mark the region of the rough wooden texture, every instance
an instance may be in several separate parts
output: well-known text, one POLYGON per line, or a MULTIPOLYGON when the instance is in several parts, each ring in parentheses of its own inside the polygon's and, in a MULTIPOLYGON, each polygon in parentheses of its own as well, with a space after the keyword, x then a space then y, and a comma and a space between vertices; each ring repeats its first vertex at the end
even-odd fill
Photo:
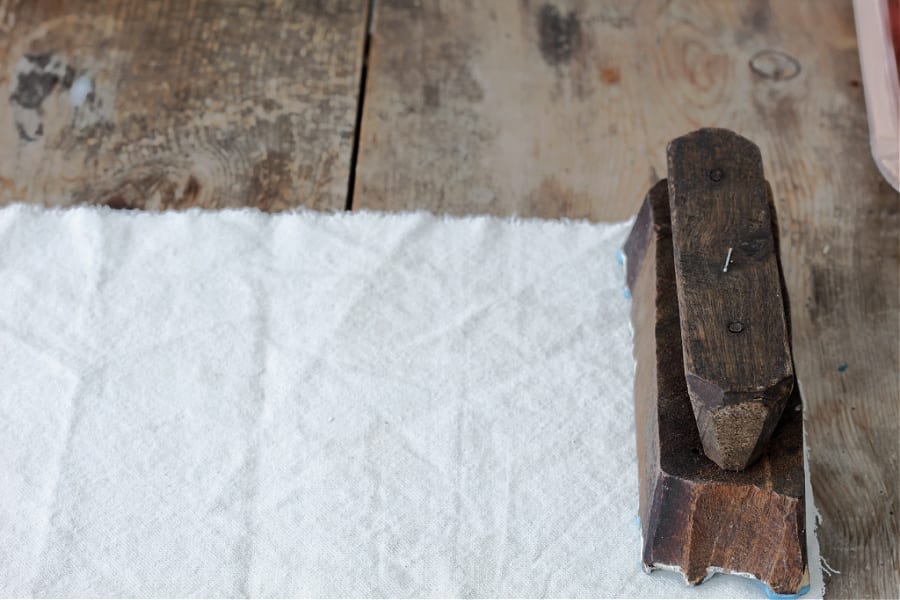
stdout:
POLYGON ((826 579, 829 597, 895 597, 900 586, 900 529, 898 525, 898 468, 900 285, 898 196, 881 178, 870 157, 851 0, 733 1, 693 0, 477 2, 377 2, 375 10, 354 207, 399 210, 414 208, 455 214, 481 213, 619 220, 635 215, 647 188, 666 173, 665 143, 701 126, 727 127, 759 144, 779 217, 784 274, 791 299, 794 367, 806 404, 812 483, 822 521, 819 536, 823 556, 836 573, 826 579))
POLYGON ((29 1, 2 0, 0 6, 0 204, 21 201, 51 204, 101 203, 120 208, 165 208, 249 206, 275 210, 302 205, 323 209, 345 208, 366 22, 366 3, 358 0, 263 2, 176 0, 29 1))
POLYGON ((773 223, 777 222, 769 210, 768 193, 759 149, 750 141, 724 129, 701 129, 672 141, 668 147, 668 179, 677 289, 687 385, 706 455, 723 469, 742 470, 761 454, 781 416, 794 386, 794 380, 773 223))
POLYGON ((806 563, 802 404, 797 390, 760 460, 741 472, 722 470, 703 453, 687 389, 681 354, 682 331, 677 296, 667 185, 663 180, 649 192, 625 248, 631 292, 636 364, 635 399, 640 492, 640 511, 643 541, 642 561, 646 569, 678 567, 690 584, 700 583, 713 569, 752 574, 778 594, 795 593, 808 583, 809 574, 806 563))
MULTIPOLYGON (((635 214, 646 189, 665 172, 665 143, 700 126, 728 127, 759 143, 780 216, 784 273, 793 300, 794 366, 805 397, 812 480, 823 522, 818 536, 829 565, 840 572, 827 580, 830 597, 892 597, 900 586, 900 529, 898 525, 898 334, 900 322, 898 195, 882 181, 870 158, 851 0, 734 0, 609 0, 388 2, 377 0, 355 196, 356 207, 619 220, 635 214)), ((121 204, 152 206, 281 205, 266 198, 286 194, 291 204, 339 207, 352 136, 352 112, 363 27, 364 3, 246 3, 119 0, 80 2, 0 0, 0 84, 10 98, 25 52, 66 52, 65 64, 98 80, 93 100, 109 111, 115 92, 115 119, 95 117, 100 108, 71 113, 57 84, 41 104, 44 143, 69 123, 114 122, 119 142, 112 146, 101 125, 95 137, 70 131, 45 153, 19 140, 12 105, 0 108, 0 200, 101 201, 109 190, 123 189, 121 204), (266 115, 267 106, 286 111, 280 127, 255 124, 278 119, 266 115), (190 120, 172 114, 180 106, 194 112, 190 120), (194 164, 203 177, 189 186, 194 164), (62 185, 73 191, 52 196, 62 185)), ((50 74, 66 81, 61 61, 50 74)), ((35 115, 19 115, 36 132, 35 115)))

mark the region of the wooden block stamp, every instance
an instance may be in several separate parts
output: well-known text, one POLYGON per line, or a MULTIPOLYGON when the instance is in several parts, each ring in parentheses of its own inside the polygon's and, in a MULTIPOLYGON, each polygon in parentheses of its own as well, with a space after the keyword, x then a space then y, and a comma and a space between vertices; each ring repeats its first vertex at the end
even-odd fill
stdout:
POLYGON ((685 376, 667 183, 664 179, 648 193, 625 247, 628 286, 633 298, 634 353, 636 361, 635 402, 640 489, 640 513, 643 541, 642 560, 645 570, 664 569, 680 571, 688 583, 696 585, 715 572, 753 576, 778 594, 795 594, 808 584, 805 521, 805 489, 801 397, 794 388, 781 418, 757 461, 742 471, 723 470, 705 454, 695 420, 685 376))

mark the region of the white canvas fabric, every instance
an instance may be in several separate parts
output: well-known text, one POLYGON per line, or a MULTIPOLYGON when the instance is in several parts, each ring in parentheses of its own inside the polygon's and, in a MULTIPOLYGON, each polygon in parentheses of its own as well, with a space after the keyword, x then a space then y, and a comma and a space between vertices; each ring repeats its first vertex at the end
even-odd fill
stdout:
MULTIPOLYGON (((245 211, 152 214, 83 208, 60 211, 11 205, 0 212, 0 596, 436 596, 765 597, 760 583, 720 574, 698 588, 688 588, 675 573, 642 573, 632 399, 633 367, 628 301, 623 295, 623 273, 615 258, 629 224, 439 218, 425 214, 287 214, 274 216, 245 211)), ((815 597, 822 593, 814 535, 810 545, 815 597)))

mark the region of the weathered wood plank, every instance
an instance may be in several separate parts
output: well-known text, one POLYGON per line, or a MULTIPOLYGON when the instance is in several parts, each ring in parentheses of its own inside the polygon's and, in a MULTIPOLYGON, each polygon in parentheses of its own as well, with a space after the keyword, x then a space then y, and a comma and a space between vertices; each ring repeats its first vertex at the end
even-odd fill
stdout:
POLYGON ((809 582, 805 537, 805 503, 802 418, 800 393, 795 389, 788 408, 759 460, 741 472, 722 470, 702 451, 681 360, 682 329, 677 294, 667 184, 663 180, 651 189, 625 246, 629 288, 633 296, 632 315, 636 362, 635 403, 640 492, 640 510, 643 544, 642 561, 646 569, 677 567, 689 583, 698 584, 709 574, 707 568, 717 567, 729 572, 751 573, 778 594, 796 593, 809 582))
POLYGON ((481 213, 619 220, 635 214, 647 188, 666 173, 665 145, 669 140, 702 126, 727 127, 757 142, 778 210, 784 275, 792 302, 794 367, 805 400, 812 483, 823 522, 818 534, 828 565, 839 571, 826 582, 832 597, 890 597, 900 586, 898 511, 898 335, 900 319, 898 236, 900 217, 898 195, 883 182, 870 158, 851 0, 734 1, 694 0, 591 1, 397 2, 376 3, 354 207, 396 210, 418 208, 447 213, 481 213))
POLYGON ((0 2, 0 203, 20 201, 62 205, 87 202, 146 209, 241 206, 278 210, 301 205, 322 209, 344 209, 347 195, 367 8, 365 0, 293 1, 249 3, 236 0, 108 0, 86 1, 0 2))
POLYGON ((759 149, 751 141, 725 129, 700 129, 668 143, 668 182, 677 289, 687 386, 706 455, 722 468, 740 471, 762 454, 795 385, 775 236, 777 219, 770 209, 759 149))

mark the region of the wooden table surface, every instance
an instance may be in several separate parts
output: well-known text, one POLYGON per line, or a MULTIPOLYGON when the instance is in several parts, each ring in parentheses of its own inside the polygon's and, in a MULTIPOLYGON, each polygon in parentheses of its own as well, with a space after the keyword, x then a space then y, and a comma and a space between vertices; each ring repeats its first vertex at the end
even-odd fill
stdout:
POLYGON ((780 217, 783 262, 792 305, 796 372, 805 392, 811 478, 821 518, 820 543, 829 568, 828 597, 897 597, 900 593, 898 544, 900 265, 900 198, 879 176, 870 156, 851 0, 661 0, 436 1, 417 0, 310 0, 258 2, 235 0, 0 0, 0 139, 0 204, 21 201, 60 205, 87 203, 150 209, 247 206, 274 211, 302 205, 319 209, 411 210, 615 221, 633 216, 649 186, 666 173, 665 142, 700 126, 727 126, 759 144, 780 217))

